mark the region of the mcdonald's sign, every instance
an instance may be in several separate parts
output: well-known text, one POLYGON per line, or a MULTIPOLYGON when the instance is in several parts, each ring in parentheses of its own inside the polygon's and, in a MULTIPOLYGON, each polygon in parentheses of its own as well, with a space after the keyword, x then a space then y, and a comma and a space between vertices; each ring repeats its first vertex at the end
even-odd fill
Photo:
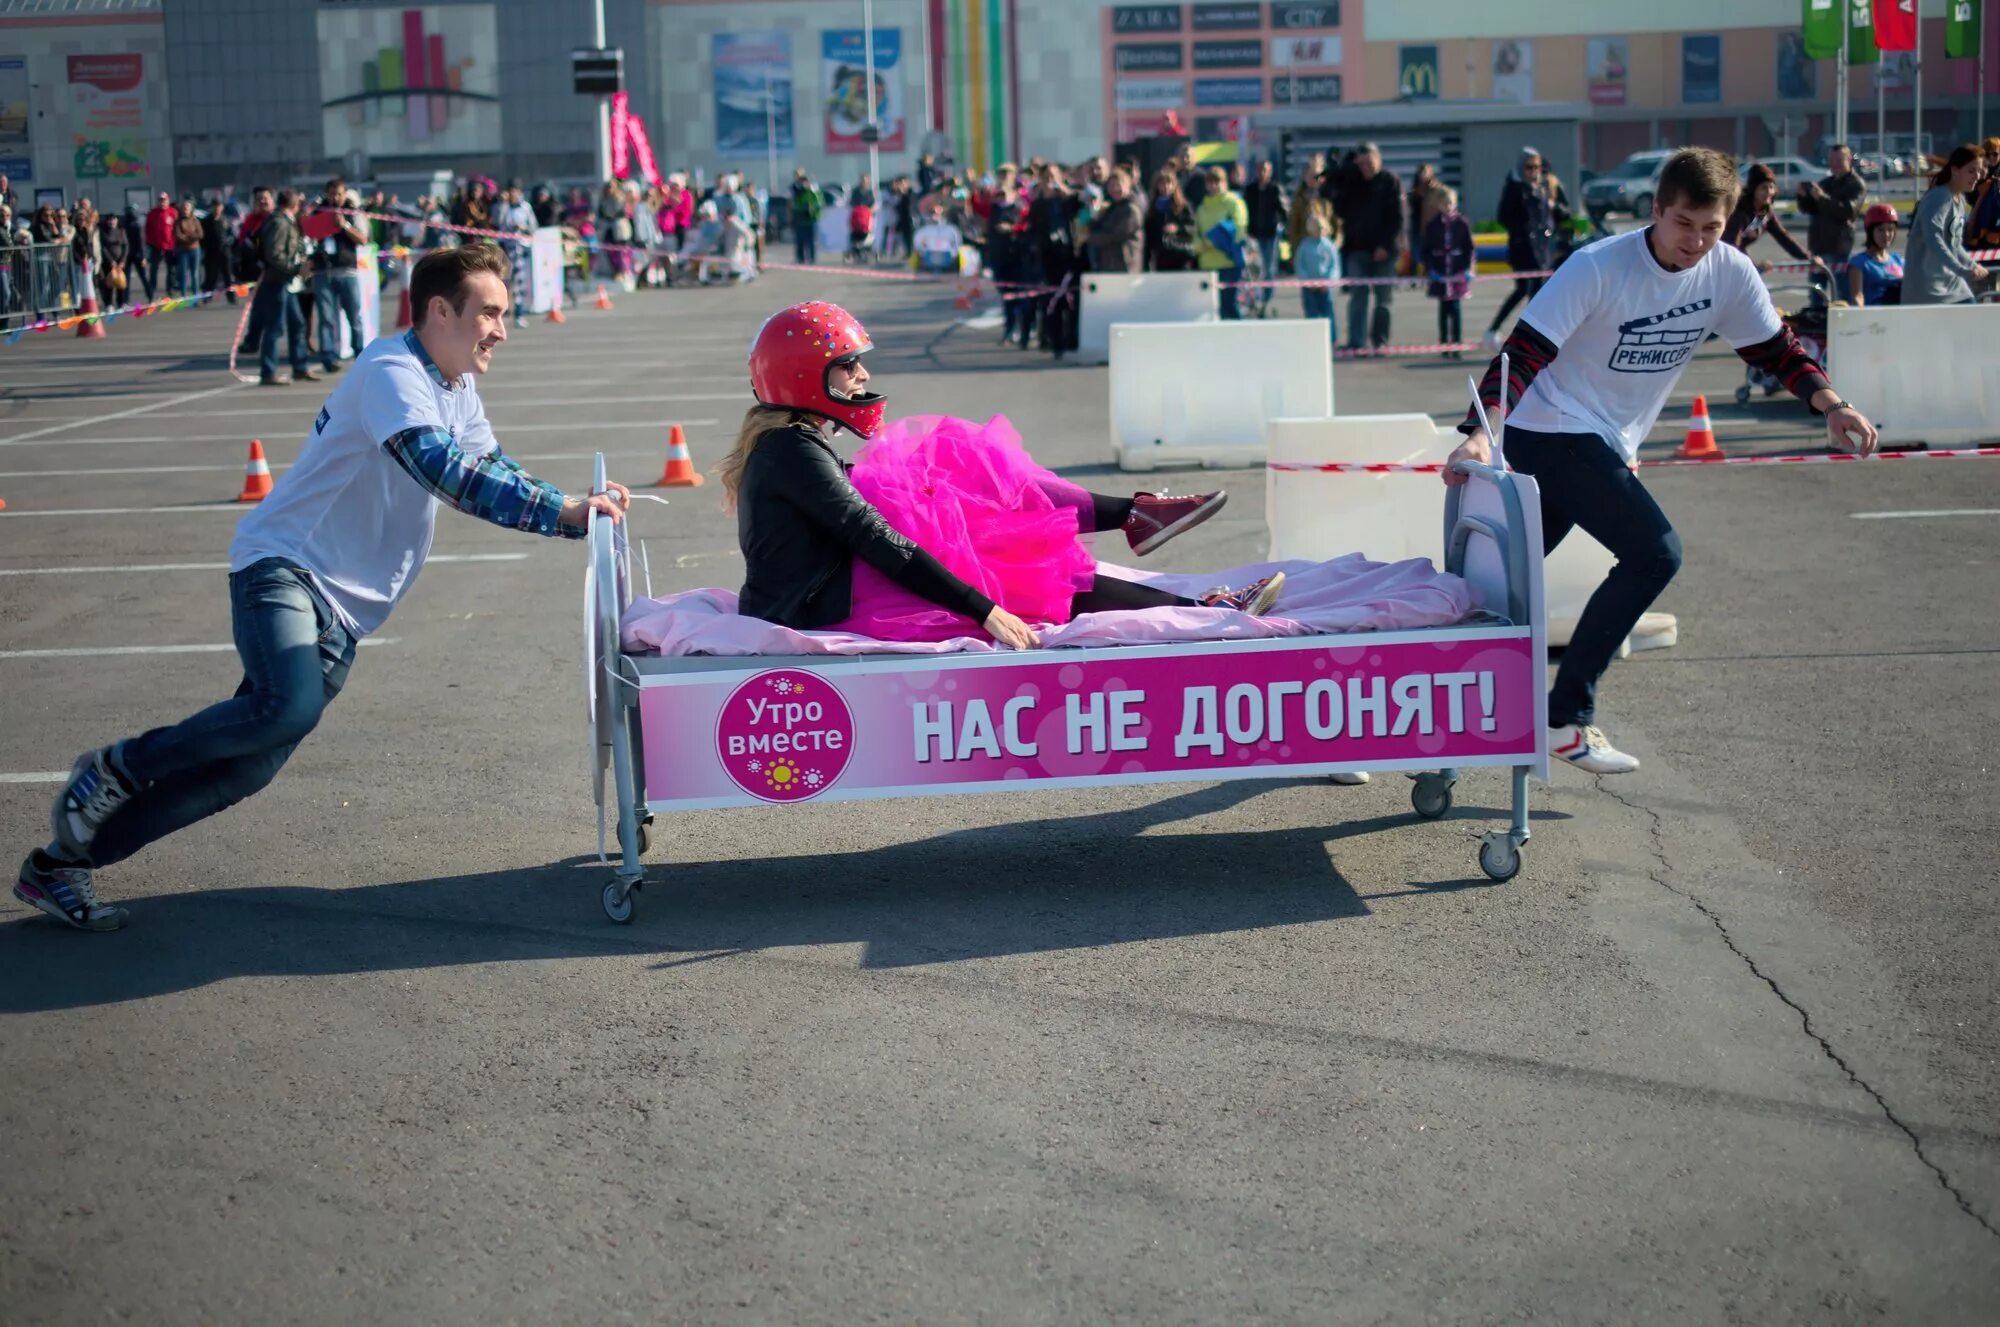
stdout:
POLYGON ((1439 65, 1438 46, 1434 45, 1407 45, 1400 47, 1398 97, 1405 100, 1434 99, 1439 96, 1439 65))

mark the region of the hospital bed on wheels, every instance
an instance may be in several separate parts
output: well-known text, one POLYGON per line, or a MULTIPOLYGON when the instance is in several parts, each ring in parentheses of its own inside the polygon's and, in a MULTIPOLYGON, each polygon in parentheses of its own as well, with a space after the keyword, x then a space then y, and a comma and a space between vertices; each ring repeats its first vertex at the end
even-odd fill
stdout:
MULTIPOLYGON (((1356 770, 1409 772, 1416 815, 1435 820, 1450 810, 1460 769, 1487 766, 1511 770, 1511 822, 1483 834, 1476 857, 1486 876, 1502 882, 1517 874, 1528 837, 1528 775, 1548 779, 1542 548, 1534 480, 1466 461, 1467 485, 1445 490, 1447 568, 1470 582, 1479 609, 1468 622, 1425 629, 1095 648, 951 653, 719 657, 627 653, 619 626, 634 593, 633 556, 621 524, 590 518, 583 649, 602 858, 608 819, 615 828, 616 862, 600 899, 606 916, 621 924, 633 918, 654 816, 682 810, 808 802, 1184 781, 1286 779, 1356 770)), ((595 492, 605 491, 604 458, 598 457, 595 492)))

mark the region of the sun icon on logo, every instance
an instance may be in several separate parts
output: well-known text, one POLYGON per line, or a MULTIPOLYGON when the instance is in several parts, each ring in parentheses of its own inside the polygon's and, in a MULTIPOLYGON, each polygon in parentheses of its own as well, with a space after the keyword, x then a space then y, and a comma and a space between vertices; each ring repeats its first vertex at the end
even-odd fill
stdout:
POLYGON ((780 759, 772 762, 765 772, 765 781, 768 787, 776 791, 785 792, 793 790, 800 777, 798 768, 788 761, 780 759))
POLYGON ((824 781, 823 776, 819 770, 808 770, 804 776, 804 781, 807 787, 818 789, 824 781))
POLYGON ((763 768, 762 762, 758 760, 753 759, 747 762, 747 771, 754 774, 761 772, 763 768))

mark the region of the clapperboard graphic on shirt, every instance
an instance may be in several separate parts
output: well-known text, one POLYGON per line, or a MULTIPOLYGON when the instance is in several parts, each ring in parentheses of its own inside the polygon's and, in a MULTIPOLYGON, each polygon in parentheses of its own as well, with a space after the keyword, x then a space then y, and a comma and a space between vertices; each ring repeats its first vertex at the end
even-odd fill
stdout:
POLYGON ((1689 359, 1707 334, 1706 321, 1690 329, 1662 328, 1662 324, 1705 312, 1713 307, 1713 299, 1701 299, 1663 312, 1623 323, 1619 326, 1620 337, 1610 356, 1609 367, 1615 371, 1633 373, 1658 373, 1677 369, 1689 359))

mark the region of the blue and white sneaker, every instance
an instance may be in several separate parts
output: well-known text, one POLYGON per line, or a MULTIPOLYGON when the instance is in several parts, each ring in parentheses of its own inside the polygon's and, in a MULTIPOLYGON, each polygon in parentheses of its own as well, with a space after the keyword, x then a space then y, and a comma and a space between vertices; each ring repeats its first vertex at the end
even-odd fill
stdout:
POLYGON ((52 805, 51 822, 55 845, 66 856, 78 859, 85 858, 98 830, 135 792, 110 765, 110 747, 105 747, 81 755, 73 767, 68 782, 52 805))
POLYGON ((115 905, 101 903, 95 895, 91 869, 62 862, 37 849, 23 862, 13 893, 16 898, 77 929, 107 931, 120 929, 128 918, 125 910, 115 905))

